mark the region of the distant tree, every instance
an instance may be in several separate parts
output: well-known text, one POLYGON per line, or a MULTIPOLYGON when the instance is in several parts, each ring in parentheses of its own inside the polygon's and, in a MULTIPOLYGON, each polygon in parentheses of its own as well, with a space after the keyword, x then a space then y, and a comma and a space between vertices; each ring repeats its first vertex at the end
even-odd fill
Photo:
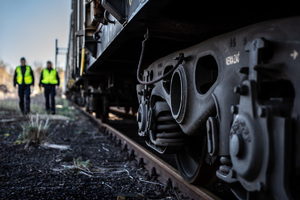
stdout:
POLYGON ((0 85, 5 85, 10 92, 13 88, 13 78, 14 70, 11 70, 7 69, 7 64, 4 63, 4 61, 0 60, 0 85))
POLYGON ((39 84, 40 78, 43 68, 43 63, 40 61, 34 61, 32 68, 33 72, 34 72, 35 82, 34 88, 35 92, 40 93, 38 92, 43 92, 39 90, 39 84))
POLYGON ((38 68, 43 67, 43 63, 40 61, 34 61, 33 68, 38 68))
POLYGON ((43 63, 39 61, 34 61, 33 68, 35 77, 38 78, 39 78, 41 73, 43 69, 43 63))

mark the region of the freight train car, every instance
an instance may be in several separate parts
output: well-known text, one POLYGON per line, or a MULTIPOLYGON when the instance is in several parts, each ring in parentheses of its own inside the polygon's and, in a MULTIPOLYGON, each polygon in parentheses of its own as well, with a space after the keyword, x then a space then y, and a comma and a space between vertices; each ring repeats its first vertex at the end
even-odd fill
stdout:
POLYGON ((73 0, 70 26, 69 47, 66 72, 67 94, 73 101, 96 113, 97 117, 106 121, 110 106, 124 107, 128 112, 131 108, 137 116, 138 134, 143 137, 148 146, 162 154, 175 154, 179 171, 187 182, 207 187, 217 180, 221 180, 229 186, 238 199, 299 199, 300 155, 300 92, 299 88, 300 82, 300 19, 299 12, 275 12, 261 15, 255 12, 246 13, 233 12, 229 15, 217 16, 215 12, 205 10, 198 1, 158 0, 73 0))

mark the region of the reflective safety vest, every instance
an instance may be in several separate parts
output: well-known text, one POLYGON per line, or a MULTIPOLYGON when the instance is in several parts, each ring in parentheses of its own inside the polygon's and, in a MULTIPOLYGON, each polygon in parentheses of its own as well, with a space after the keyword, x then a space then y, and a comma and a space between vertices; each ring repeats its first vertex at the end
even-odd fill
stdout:
POLYGON ((54 84, 54 85, 58 84, 58 81, 56 75, 57 77, 57 71, 54 69, 53 69, 49 72, 50 71, 46 68, 47 69, 43 69, 43 79, 40 81, 44 84, 54 84))
MULTIPOLYGON (((32 84, 33 79, 31 73, 30 73, 31 71, 30 66, 26 65, 26 68, 24 76, 24 83, 28 85, 31 84, 32 84)), ((17 66, 16 70, 17 76, 17 82, 20 86, 23 82, 23 77, 22 73, 21 66, 17 66)))

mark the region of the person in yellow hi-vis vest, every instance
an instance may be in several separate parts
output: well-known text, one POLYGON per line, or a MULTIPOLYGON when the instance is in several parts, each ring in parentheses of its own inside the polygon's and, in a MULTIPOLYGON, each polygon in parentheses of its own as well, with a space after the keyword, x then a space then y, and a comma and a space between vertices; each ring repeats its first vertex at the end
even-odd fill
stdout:
POLYGON ((54 69, 53 70, 51 61, 47 61, 47 68, 43 69, 42 73, 41 73, 39 86, 41 87, 42 86, 44 87, 45 105, 46 110, 48 114, 51 112, 51 114, 55 114, 55 100, 56 90, 58 87, 60 83, 60 80, 57 72, 56 69, 54 69), (50 97, 50 105, 49 102, 49 95, 50 97))
POLYGON ((26 61, 24 57, 23 57, 20 59, 21 65, 16 67, 14 75, 13 82, 15 88, 18 87, 19 105, 21 113, 26 115, 26 114, 30 113, 30 98, 31 88, 29 88, 34 86, 34 74, 30 66, 28 65, 26 65, 26 61), (24 106, 24 95, 25 97, 25 109, 24 106))

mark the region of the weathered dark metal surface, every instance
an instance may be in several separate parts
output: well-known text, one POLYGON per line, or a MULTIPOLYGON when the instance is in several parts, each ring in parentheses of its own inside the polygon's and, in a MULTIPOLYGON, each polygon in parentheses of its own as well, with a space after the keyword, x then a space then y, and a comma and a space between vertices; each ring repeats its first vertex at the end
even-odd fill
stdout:
MULTIPOLYGON (((156 125, 160 124, 158 115, 166 116, 167 109, 187 137, 182 136, 173 138, 192 141, 181 144, 182 148, 177 150, 179 167, 183 176, 188 182, 197 183, 204 173, 208 174, 215 170, 216 165, 220 166, 217 172, 217 177, 229 183, 239 183, 244 189, 237 189, 239 193, 243 193, 243 200, 248 195, 254 195, 255 197, 292 199, 292 186, 299 179, 297 157, 289 156, 293 153, 298 154, 297 146, 286 146, 288 141, 292 143, 291 138, 297 137, 299 131, 292 123, 298 124, 298 92, 299 79, 296 78, 300 72, 298 66, 299 33, 300 29, 295 28, 295 24, 300 24, 300 17, 294 17, 281 20, 268 21, 243 28, 236 31, 215 37, 192 47, 175 52, 154 62, 145 69, 143 75, 143 80, 148 81, 155 80, 165 75, 167 71, 177 66, 171 77, 166 75, 162 81, 137 87, 140 105, 138 119, 140 125, 139 133, 152 148, 161 153, 165 152, 174 145, 171 140, 162 144, 157 142, 160 132, 156 125), (173 60, 180 54, 184 54, 184 61, 179 66, 177 60, 173 60), (164 114, 159 114, 162 110, 158 104, 165 104, 164 114), (278 177, 278 181, 270 183, 268 180, 278 177), (221 164, 214 160, 221 158, 221 164), (207 153, 212 163, 207 161, 207 153), (208 149, 202 148, 206 143, 208 149), (268 190, 272 194, 266 194, 268 190), (212 166, 207 167, 208 163, 212 166)), ((164 131, 172 139, 172 127, 164 131)), ((204 177, 209 181, 211 177, 204 177)))
MULTIPOLYGON (((274 14, 268 14, 256 12, 219 16, 202 14, 203 9, 215 7, 199 7, 197 1, 142 0, 92 1, 74 0, 71 21, 67 79, 69 95, 79 104, 86 107, 105 122, 110 106, 124 106, 128 110, 137 111, 138 133, 150 147, 161 153, 176 153, 178 166, 185 181, 209 187, 218 179, 225 181, 240 199, 271 198, 281 198, 288 199, 298 197, 296 184, 300 178, 299 115, 300 111, 299 98, 299 68, 299 12, 290 10, 287 15, 276 8, 272 9, 274 14), (133 92, 137 87, 137 97, 133 92)), ((228 13, 245 9, 233 7, 228 13)))

